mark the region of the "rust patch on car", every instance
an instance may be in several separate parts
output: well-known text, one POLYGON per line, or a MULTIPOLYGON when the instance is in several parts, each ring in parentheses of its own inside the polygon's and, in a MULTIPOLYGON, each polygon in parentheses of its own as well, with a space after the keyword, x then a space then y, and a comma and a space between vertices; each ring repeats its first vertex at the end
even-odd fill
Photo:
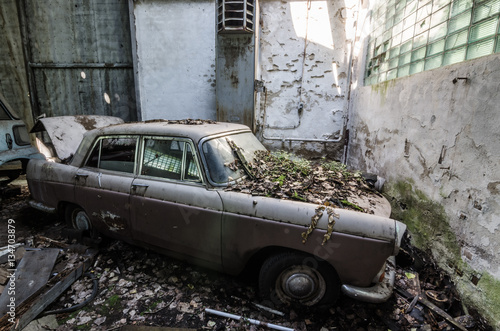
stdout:
POLYGON ((121 217, 108 211, 103 211, 101 210, 99 214, 95 212, 94 211, 93 216, 98 218, 107 225, 110 231, 114 231, 115 232, 123 230, 125 230, 125 227, 122 221, 121 217))
POLYGON ((82 115, 79 115, 75 116, 75 122, 76 122, 82 125, 87 131, 90 130, 95 129, 97 124, 96 119, 86 116, 82 115))

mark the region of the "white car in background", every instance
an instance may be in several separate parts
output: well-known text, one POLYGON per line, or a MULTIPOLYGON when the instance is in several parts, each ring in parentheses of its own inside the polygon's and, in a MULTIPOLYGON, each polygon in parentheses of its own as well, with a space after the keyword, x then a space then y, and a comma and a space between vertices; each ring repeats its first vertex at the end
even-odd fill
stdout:
POLYGON ((25 173, 26 167, 29 160, 34 158, 39 159, 44 159, 44 157, 36 148, 32 146, 28 132, 25 123, 19 117, 12 107, 9 106, 4 97, 0 93, 0 177, 7 177, 11 180, 15 179, 20 175, 25 173))

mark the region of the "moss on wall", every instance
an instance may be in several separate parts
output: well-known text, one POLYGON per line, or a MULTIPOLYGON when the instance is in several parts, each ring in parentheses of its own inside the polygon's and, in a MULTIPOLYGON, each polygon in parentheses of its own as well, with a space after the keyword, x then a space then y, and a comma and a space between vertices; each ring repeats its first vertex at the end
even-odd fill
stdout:
POLYGON ((500 330, 500 282, 485 271, 475 286, 471 280, 476 275, 481 273, 474 270, 461 259, 461 248, 455 234, 449 226, 449 219, 442 205, 428 198, 424 192, 415 188, 414 180, 408 179, 386 184, 385 195, 391 203, 392 209, 391 217, 405 223, 408 227, 414 245, 420 249, 430 252, 440 267, 449 272, 461 294, 463 301, 477 309, 489 322, 500 330))
POLYGON ((387 94, 389 87, 391 87, 395 86, 395 80, 393 79, 394 80, 385 81, 377 84, 371 85, 371 87, 372 91, 377 93, 380 94, 380 101, 381 105, 385 104, 386 98, 387 98, 387 94))
POLYGON ((477 285, 480 291, 481 297, 485 299, 484 305, 484 309, 483 313, 487 319, 493 322, 497 329, 500 329, 500 281, 495 279, 491 274, 487 273, 483 273, 481 278, 477 285))
POLYGON ((415 246, 423 250, 443 250, 447 260, 447 264, 453 264, 456 268, 461 260, 460 248, 455 235, 450 228, 448 218, 443 206, 431 200, 421 191, 415 188, 412 180, 395 182, 386 192, 392 207, 392 218, 403 221, 408 227, 412 235, 415 246), (438 248, 434 245, 438 243, 438 248))

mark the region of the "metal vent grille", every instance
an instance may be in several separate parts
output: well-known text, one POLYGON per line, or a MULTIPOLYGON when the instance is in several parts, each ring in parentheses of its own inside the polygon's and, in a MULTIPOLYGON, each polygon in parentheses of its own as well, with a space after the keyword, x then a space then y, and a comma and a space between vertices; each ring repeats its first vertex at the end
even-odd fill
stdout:
POLYGON ((218 7, 218 33, 253 33, 254 29, 254 4, 256 0, 219 0, 218 7))

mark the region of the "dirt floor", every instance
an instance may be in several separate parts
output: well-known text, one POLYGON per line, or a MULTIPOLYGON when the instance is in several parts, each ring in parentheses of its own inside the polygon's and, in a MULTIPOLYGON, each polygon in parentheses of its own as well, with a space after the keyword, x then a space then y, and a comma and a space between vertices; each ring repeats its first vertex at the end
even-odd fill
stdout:
MULTIPOLYGON (((264 330, 268 328, 251 324, 248 320, 238 321, 213 315, 205 312, 206 307, 297 330, 443 330, 459 330, 443 317, 443 311, 455 318, 466 330, 492 330, 479 315, 463 306, 448 277, 439 270, 425 254, 409 246, 405 248, 406 252, 398 260, 398 270, 394 294, 388 302, 381 304, 367 304, 342 296, 334 306, 317 309, 302 309, 286 308, 271 312, 259 305, 270 306, 256 296, 256 284, 251 275, 232 277, 186 264, 123 242, 104 238, 99 247, 99 252, 90 270, 92 277, 97 279, 97 288, 90 277, 85 277, 77 281, 47 309, 57 311, 45 317, 39 328, 55 330, 116 330, 125 325, 170 327, 203 330, 264 330), (412 302, 419 289, 424 297, 442 309, 432 311, 426 304, 416 300, 412 302), (95 296, 88 304, 72 312, 56 312, 86 301, 95 290, 95 296)), ((28 207, 26 200, 29 194, 24 181, 13 183, 21 186, 21 194, 5 198, 1 201, 0 247, 7 244, 7 220, 15 220, 17 242, 31 244, 35 247, 47 247, 53 244, 45 238, 68 243, 63 234, 66 225, 57 216, 43 213, 28 207)))

